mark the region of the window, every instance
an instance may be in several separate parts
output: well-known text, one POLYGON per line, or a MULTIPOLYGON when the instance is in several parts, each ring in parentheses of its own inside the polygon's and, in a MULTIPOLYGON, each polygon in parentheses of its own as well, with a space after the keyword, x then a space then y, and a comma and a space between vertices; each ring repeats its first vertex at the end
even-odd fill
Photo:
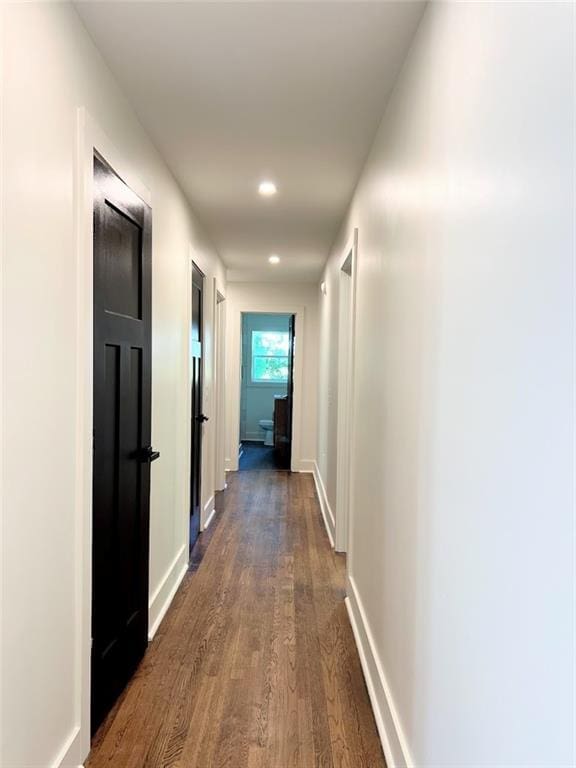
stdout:
POLYGON ((288 332, 252 331, 251 344, 252 359, 251 368, 251 377, 253 383, 287 383, 289 371, 289 350, 290 344, 288 332))

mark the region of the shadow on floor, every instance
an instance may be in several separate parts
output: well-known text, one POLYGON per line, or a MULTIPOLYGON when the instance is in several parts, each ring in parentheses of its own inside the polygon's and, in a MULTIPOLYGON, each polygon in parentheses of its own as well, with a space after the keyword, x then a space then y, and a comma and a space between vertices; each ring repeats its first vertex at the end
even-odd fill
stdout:
POLYGON ((196 572, 200 566, 212 538, 219 524, 222 511, 224 507, 224 491, 216 491, 215 496, 215 513, 207 530, 204 530, 198 537, 190 553, 189 568, 189 572, 196 572))
POLYGON ((239 471, 252 470, 270 470, 283 469, 276 462, 274 447, 265 446, 262 442, 242 442, 242 452, 239 462, 239 471))

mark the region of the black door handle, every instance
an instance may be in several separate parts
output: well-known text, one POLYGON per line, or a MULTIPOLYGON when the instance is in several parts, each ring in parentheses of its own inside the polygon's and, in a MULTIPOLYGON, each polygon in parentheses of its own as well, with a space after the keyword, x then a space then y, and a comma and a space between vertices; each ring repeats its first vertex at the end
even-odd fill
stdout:
POLYGON ((199 423, 207 422, 209 419, 210 418, 204 415, 205 414, 200 414, 200 415, 196 417, 196 421, 199 423))
POLYGON ((146 462, 150 462, 154 461, 160 457, 160 452, 152 450, 154 449, 150 445, 143 448, 141 452, 141 461, 146 462))

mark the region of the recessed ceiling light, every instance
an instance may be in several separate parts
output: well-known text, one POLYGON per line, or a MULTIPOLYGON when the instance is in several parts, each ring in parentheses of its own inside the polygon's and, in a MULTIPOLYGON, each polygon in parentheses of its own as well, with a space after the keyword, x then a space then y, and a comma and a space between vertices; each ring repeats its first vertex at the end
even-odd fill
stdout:
POLYGON ((259 185, 258 191, 261 196, 269 197, 275 195, 277 191, 276 185, 271 181, 262 181, 259 185))
POLYGON ((274 254, 273 254, 269 256, 268 260, 270 264, 277 264, 280 262, 280 258, 278 255, 274 254))

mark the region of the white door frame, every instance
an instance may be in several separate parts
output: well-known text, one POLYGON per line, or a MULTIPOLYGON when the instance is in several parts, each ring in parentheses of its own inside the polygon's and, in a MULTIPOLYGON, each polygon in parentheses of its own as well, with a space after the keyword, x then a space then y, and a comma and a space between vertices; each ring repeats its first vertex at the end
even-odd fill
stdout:
POLYGON ((337 481, 336 504, 335 547, 336 551, 347 552, 349 547, 350 512, 351 500, 351 474, 353 418, 355 333, 356 289, 358 229, 354 229, 353 234, 344 251, 339 264, 339 311, 338 334, 338 398, 337 421, 337 481), (342 301, 344 281, 348 281, 346 303, 342 301))
POLYGON ((214 355, 215 395, 216 399, 215 406, 215 490, 220 491, 225 489, 226 483, 224 454, 225 436, 225 386, 226 312, 226 306, 225 297, 218 289, 216 278, 214 278, 213 324, 214 332, 214 355))
POLYGON ((96 150, 129 187, 148 205, 152 208, 152 196, 147 187, 139 180, 103 131, 84 108, 78 108, 76 119, 75 205, 76 239, 76 429, 75 505, 76 509, 75 550, 76 613, 75 664, 76 689, 75 694, 75 727, 67 739, 60 756, 62 764, 81 765, 90 750, 91 629, 92 621, 92 465, 93 401, 93 202, 93 158, 96 150))
POLYGON ((293 382, 292 433, 291 460, 291 471, 298 472, 302 470, 301 459, 303 368, 305 337, 305 310, 304 306, 284 305, 273 303, 258 302, 234 308, 234 312, 230 318, 230 327, 229 342, 234 353, 229 362, 229 374, 231 386, 229 419, 227 432, 229 436, 228 455, 225 468, 230 471, 238 471, 238 447, 240 439, 241 362, 242 348, 242 315, 249 313, 282 314, 295 315, 295 336, 293 382))
MULTIPOLYGON (((206 468, 208 466, 207 457, 214 457, 214 451, 223 450, 223 443, 218 444, 218 416, 225 411, 221 404, 224 397, 224 387, 219 387, 216 348, 218 330, 215 325, 215 316, 217 295, 224 297, 225 293, 217 278, 209 279, 210 265, 204 255, 190 246, 188 256, 187 317, 187 390, 185 394, 186 410, 186 466, 191 469, 191 417, 192 411, 191 390, 192 363, 190 354, 191 340, 192 296, 192 268, 194 264, 204 274, 202 317, 204 339, 202 353, 202 412, 209 416, 209 421, 203 425, 202 445, 203 455, 201 471, 201 490, 200 531, 205 530, 211 522, 214 511, 215 498, 214 494, 217 487, 217 476, 211 477, 206 468), (211 345, 209 359, 206 349, 211 345), (210 368, 211 376, 206 374, 210 368)), ((185 520, 186 540, 188 535, 190 500, 190 482, 189 477, 184 483, 185 491, 184 507, 187 511, 185 520)))

